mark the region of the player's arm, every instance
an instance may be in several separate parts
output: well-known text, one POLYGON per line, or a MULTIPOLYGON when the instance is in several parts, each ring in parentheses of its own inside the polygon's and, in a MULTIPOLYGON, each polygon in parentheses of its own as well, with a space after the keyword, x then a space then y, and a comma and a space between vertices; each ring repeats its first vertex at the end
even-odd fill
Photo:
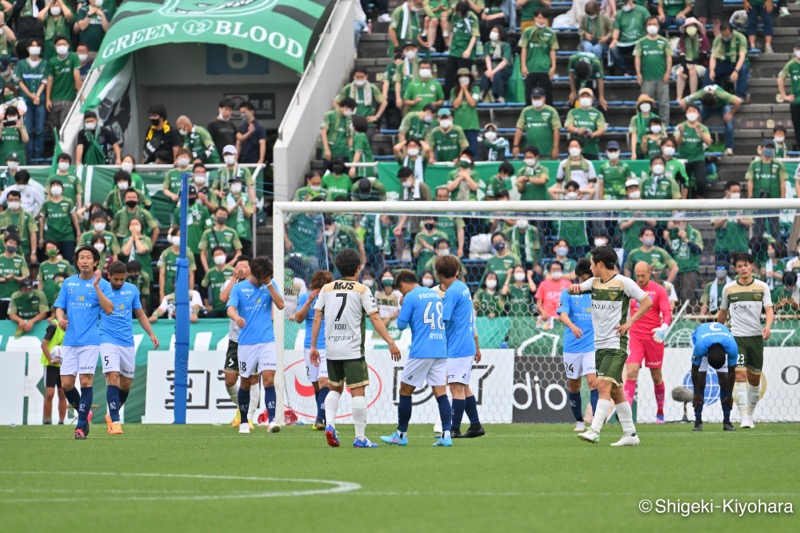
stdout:
POLYGON ((99 284, 101 277, 101 273, 98 269, 95 274, 93 285, 95 289, 98 299, 99 304, 102 310, 107 314, 111 314, 114 309, 114 304, 108 299, 104 293, 100 288, 99 284))
POLYGON ((721 300, 719 305, 719 309, 717 317, 717 322, 724 325, 727 321, 728 317, 728 300, 727 291, 723 288, 721 300))
POLYGON ((588 280, 579 284, 574 284, 569 287, 568 290, 570 294, 579 294, 591 291, 593 280, 593 278, 589 278, 588 280))
POLYGON ((319 367, 320 355, 317 346, 318 339, 324 314, 324 310, 315 307, 315 316, 312 324, 311 339, 311 346, 309 354, 311 363, 319 367))
POLYGON ((399 361, 401 357, 401 354, 399 349, 390 335, 386 327, 380 317, 376 308, 369 316, 375 330, 385 342, 387 342, 391 356, 394 361, 399 361))
POLYGON ((148 335, 155 349, 158 349, 160 344, 158 339, 155 335, 153 331, 147 316, 142 308, 134 308, 134 314, 142 328, 148 335))
POLYGON ((478 363, 481 361, 482 356, 479 343, 479 336, 477 330, 478 329, 475 329, 474 338, 476 349, 475 362, 478 363))
POLYGON ((227 309, 227 316, 237 324, 241 328, 245 328, 246 324, 245 320, 239 316, 238 311, 236 306, 232 305, 228 305, 226 309, 227 309))
POLYGON ((403 303, 397 316, 396 324, 399 330, 403 330, 407 328, 411 319, 413 308, 413 303, 411 300, 403 298, 403 303))
POLYGON ((267 286, 268 286, 268 290, 271 296, 273 303, 279 310, 283 310, 285 302, 282 296, 274 284, 270 281, 267 286))
POLYGON ((771 329, 774 318, 774 308, 771 302, 771 296, 769 288, 765 287, 764 295, 763 296, 762 301, 765 308, 766 322, 765 326, 762 331, 762 336, 764 340, 768 340, 771 335, 771 329))
POLYGON ((302 306, 295 311, 294 319, 299 325, 305 320, 313 302, 319 293, 319 289, 315 289, 309 293, 307 299, 302 306))

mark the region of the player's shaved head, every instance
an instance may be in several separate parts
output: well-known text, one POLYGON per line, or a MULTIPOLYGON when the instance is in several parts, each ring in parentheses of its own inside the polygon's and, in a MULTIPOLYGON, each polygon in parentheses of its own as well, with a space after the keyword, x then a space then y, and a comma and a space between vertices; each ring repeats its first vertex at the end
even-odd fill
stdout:
POLYGON ((636 281, 639 286, 643 288, 647 286, 650 280, 651 276, 651 272, 650 265, 644 261, 640 261, 635 265, 634 270, 636 281))
POLYGON ((419 284, 415 273, 410 270, 404 269, 396 274, 395 279, 394 286, 404 295, 414 289, 419 284))

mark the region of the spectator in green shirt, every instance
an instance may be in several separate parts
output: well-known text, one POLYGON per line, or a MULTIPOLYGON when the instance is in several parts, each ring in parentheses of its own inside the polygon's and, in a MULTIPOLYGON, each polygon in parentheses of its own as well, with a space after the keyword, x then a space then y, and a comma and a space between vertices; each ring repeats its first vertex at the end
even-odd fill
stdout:
POLYGON ((667 228, 663 233, 663 239, 666 244, 666 249, 677 262, 679 270, 676 280, 677 289, 680 301, 691 301, 693 306, 696 299, 696 290, 699 286, 699 268, 703 251, 703 239, 699 231, 689 224, 685 218, 677 217, 667 223, 667 228))
MULTIPOLYGON (((743 211, 723 211, 718 218, 712 219, 712 227, 715 231, 714 252, 717 262, 723 262, 730 265, 730 257, 733 253, 749 251, 749 235, 750 229, 753 225, 753 219, 745 217, 743 211)), ((737 200, 741 198, 741 186, 738 181, 730 180, 725 185, 724 200, 737 200)))
POLYGON ((24 115, 25 126, 30 136, 30 140, 25 147, 27 161, 44 158, 44 133, 46 113, 46 107, 43 94, 47 85, 47 62, 42 59, 42 41, 35 38, 29 41, 28 48, 29 57, 23 60, 18 61, 15 73, 16 77, 19 81, 19 88, 23 96, 27 109, 24 115))
POLYGON ((598 199, 623 200, 627 199, 625 183, 634 176, 627 162, 620 161, 620 147, 618 141, 610 141, 606 147, 606 154, 608 161, 602 164, 598 173, 598 199))
POLYGON ((46 194, 50 194, 50 187, 53 180, 59 180, 62 184, 62 189, 64 197, 70 199, 77 206, 82 205, 82 187, 80 179, 76 174, 70 172, 72 160, 71 156, 66 153, 60 153, 57 158, 57 169, 56 173, 48 177, 45 187, 46 194))
POLYGON ((676 157, 676 143, 674 139, 669 136, 662 140, 661 147, 662 155, 666 165, 666 176, 675 180, 681 187, 681 197, 685 200, 688 196, 688 192, 691 187, 684 163, 676 157))
POLYGON ((594 92, 589 88, 581 88, 578 93, 580 106, 572 109, 568 112, 565 127, 568 133, 575 135, 570 141, 577 140, 581 142, 583 157, 590 160, 599 160, 599 138, 603 136, 607 129, 607 124, 603 115, 599 110, 593 107, 594 92))
POLYGON ((423 219, 421 231, 415 236, 412 254, 416 261, 416 274, 421 277, 429 261, 436 256, 437 242, 442 241, 447 243, 449 249, 449 242, 445 233, 437 229, 437 223, 436 218, 432 216, 428 216, 423 219))
POLYGON ((581 40, 579 48, 583 53, 592 54, 599 60, 603 60, 606 52, 608 48, 608 44, 612 37, 613 23, 607 14, 601 11, 600 3, 594 0, 591 0, 585 4, 585 10, 586 16, 581 18, 579 29, 581 40))
POLYGON ((773 291, 783 283, 783 276, 786 271, 786 264, 783 257, 785 256, 785 248, 782 244, 769 242, 767 246, 766 260, 762 261, 760 270, 761 278, 773 291))
POLYGON ((568 98, 568 102, 571 107, 577 99, 577 90, 586 87, 597 90, 599 103, 601 108, 607 109, 608 104, 604 96, 604 80, 603 67, 599 59, 591 53, 579 52, 571 56, 568 64, 570 87, 570 93, 568 98))
POLYGON ((690 13, 692 12, 692 0, 658 0, 657 5, 658 20, 663 27, 678 26, 682 26, 690 13))
POLYGON ((530 94, 534 87, 541 87, 545 94, 545 100, 548 105, 553 105, 552 86, 552 81, 556 74, 556 52, 559 48, 557 35, 548 25, 548 20, 543 11, 539 10, 535 13, 534 18, 535 25, 523 31, 519 44, 521 51, 520 55, 521 73, 525 80, 525 94, 530 94))
POLYGON ((483 282, 483 286, 476 291, 473 298, 473 306, 476 313, 477 317, 493 318, 505 316, 505 300, 497 289, 499 283, 498 276, 493 272, 487 272, 483 282))
POLYGON ((176 123, 178 130, 184 141, 183 148, 189 151, 191 155, 192 163, 200 162, 211 164, 220 164, 222 160, 215 144, 212 136, 207 129, 199 125, 193 123, 191 119, 186 115, 182 115, 177 118, 176 123))
POLYGON ((504 27, 500 25, 496 25, 490 29, 489 41, 484 44, 484 73, 480 80, 480 87, 482 94, 482 101, 484 96, 491 94, 492 100, 499 103, 504 103, 506 99, 507 84, 512 72, 514 61, 511 46, 506 40, 506 33, 504 27))
POLYGON ((800 313, 800 293, 797 286, 797 274, 793 272, 785 272, 782 276, 782 284, 776 287, 772 294, 772 302, 778 313, 785 314, 796 314, 800 313))
POLYGON ((647 94, 657 102, 659 110, 659 117, 669 126, 670 105, 669 92, 669 82, 672 66, 672 49, 668 40, 658 34, 660 28, 658 17, 649 17, 646 21, 646 29, 647 35, 637 41, 633 52, 638 83, 640 84, 642 93, 647 94))
POLYGON ((467 148, 462 151, 457 164, 457 169, 452 171, 448 176, 448 180, 446 184, 446 189, 450 192, 450 196, 453 201, 473 201, 477 200, 477 192, 479 188, 480 177, 474 167, 474 160, 471 151, 467 148))
POLYGON ((429 147, 429 163, 456 161, 462 151, 468 148, 469 144, 461 127, 454 125, 450 110, 447 108, 441 108, 438 113, 438 126, 430 130, 427 137, 426 142, 429 147))
POLYGON ((675 140, 679 148, 680 157, 686 160, 686 172, 695 185, 693 193, 698 198, 705 198, 707 186, 707 174, 705 156, 705 146, 709 146, 713 142, 708 128, 700 120, 700 114, 699 107, 693 104, 687 104, 685 108, 687 120, 679 124, 674 131, 675 140))
POLYGON ((45 202, 40 213, 42 220, 39 226, 40 233, 38 242, 43 243, 47 240, 60 243, 61 251, 66 260, 71 262, 76 245, 77 236, 80 232, 74 202, 63 196, 63 184, 58 180, 52 180, 50 188, 50 196, 45 202))
POLYGON ((661 156, 661 144, 667 137, 664 126, 660 118, 652 117, 649 123, 649 131, 641 139, 639 148, 645 160, 652 160, 652 157, 661 156))
POLYGON ((517 177, 516 182, 517 189, 520 195, 520 200, 534 200, 539 201, 548 200, 547 187, 550 175, 548 169, 540 164, 539 158, 540 152, 536 146, 528 146, 525 150, 523 162, 524 166, 519 169, 516 174, 517 177))
POLYGON ((402 43, 409 42, 413 42, 421 46, 427 46, 421 36, 422 30, 418 13, 423 7, 423 0, 408 0, 395 8, 391 15, 391 20, 388 31, 390 42, 388 53, 391 56, 394 52, 402 43))
POLYGON ((225 318, 226 314, 225 302, 220 299, 220 293, 225 282, 231 279, 233 275, 233 268, 227 265, 227 261, 226 252, 224 248, 217 246, 212 251, 214 267, 206 272, 201 282, 201 286, 207 290, 207 294, 204 303, 209 312, 206 317, 213 318, 225 318))
POLYGON ((479 141, 477 155, 477 161, 502 161, 506 160, 506 155, 509 147, 509 143, 507 139, 499 135, 497 126, 492 123, 487 123, 483 129, 483 135, 477 140, 479 141))
POLYGON ((557 110, 551 106, 545 104, 545 94, 542 88, 537 87, 530 93, 531 99, 531 105, 524 108, 521 112, 516 124, 516 130, 513 142, 512 155, 517 158, 520 154, 520 145, 524 133, 525 146, 536 146, 545 159, 558 160, 559 154, 561 121, 557 110))
POLYGON ((349 199, 352 182, 349 176, 345 172, 345 165, 343 159, 334 159, 330 167, 330 172, 324 175, 321 182, 323 189, 327 191, 327 200, 334 201, 341 197, 349 199))
POLYGON ((445 93, 441 84, 436 80, 432 78, 433 75, 430 61, 426 60, 419 61, 419 79, 414 79, 409 82, 407 87, 403 90, 403 103, 411 111, 420 111, 424 109, 426 105, 431 104, 435 106, 440 106, 444 101, 445 93))
MULTIPOLYGON (((177 267, 177 263, 180 251, 180 246, 181 238, 179 226, 173 226, 168 230, 167 239, 171 245, 163 251, 157 263, 159 270, 159 300, 163 300, 165 295, 174 293, 176 287, 177 267)), ((189 262, 189 287, 191 291, 194 286, 194 278, 196 267, 193 254, 187 254, 187 258, 189 262)))
MULTIPOLYGON (((402 120, 402 76, 406 67, 410 76, 412 71, 412 67, 416 67, 413 60, 407 62, 404 57, 403 50, 396 50, 393 58, 387 65, 384 71, 381 81, 381 93, 383 101, 387 102, 382 121, 383 128, 390 129, 396 129, 402 120)), ((416 57, 416 47, 413 48, 414 57, 416 57)))
POLYGON ((343 87, 339 93, 338 98, 343 99, 348 97, 356 101, 355 116, 360 116, 366 118, 369 123, 373 123, 380 119, 386 108, 387 104, 381 92, 376 85, 369 83, 368 78, 368 73, 366 68, 357 66, 354 70, 353 75, 353 81, 343 87), (378 106, 377 112, 375 109, 376 103, 378 106))
POLYGON ((651 159, 650 174, 642 180, 640 186, 642 193, 642 198, 646 200, 676 200, 681 198, 680 189, 676 181, 665 174, 666 168, 665 162, 662 156, 658 155, 651 159))
POLYGON ((318 171, 313 171, 305 174, 305 181, 306 185, 297 189, 293 197, 292 201, 310 201, 317 198, 324 200, 327 198, 327 191, 322 186, 322 179, 318 171))
POLYGON ((475 58, 475 48, 480 36, 479 19, 471 10, 469 2, 461 0, 456 4, 450 17, 451 36, 448 55, 445 69, 444 86, 444 94, 448 96, 457 83, 457 71, 462 68, 472 69, 475 58))
POLYGON ((152 260, 151 253, 153 249, 153 245, 151 239, 144 234, 142 221, 137 218, 131 218, 128 224, 129 236, 124 239, 119 251, 119 255, 120 259, 128 263, 135 261, 140 265, 139 269, 147 275, 149 279, 153 279, 152 260))
POLYGON ((639 233, 640 247, 628 253, 624 265, 624 275, 630 277, 634 267, 638 263, 643 261, 649 265, 660 264, 665 265, 669 270, 667 281, 673 283, 679 271, 678 264, 667 251, 660 247, 655 246, 655 229, 648 227, 643 227, 639 233))
MULTIPOLYGON (((350 160, 353 164, 367 164, 374 163, 375 161, 370 141, 367 134, 368 128, 368 118, 361 116, 354 116, 352 120, 353 133, 352 134, 352 142, 350 160)), ((349 171, 349 177, 355 179, 377 175, 377 167, 365 166, 352 166, 349 171)))
POLYGON ((55 38, 55 56, 48 60, 46 95, 46 106, 49 113, 50 124, 59 130, 66 117, 82 84, 80 76, 80 61, 75 53, 69 51, 69 40, 65 35, 60 35, 55 38))
POLYGON ((515 7, 519 9, 520 15, 519 24, 521 31, 525 31, 526 29, 535 25, 535 13, 544 8, 551 8, 551 0, 515 0, 515 7))
POLYGON ((800 41, 793 46, 793 58, 786 63, 778 75, 777 81, 779 93, 783 101, 790 104, 789 108, 795 136, 796 144, 800 144, 800 41), (788 77, 791 91, 788 95, 785 88, 785 82, 788 77))
POLYGON ((748 49, 747 41, 744 35, 731 29, 730 25, 726 22, 722 22, 720 26, 712 45, 712 53, 710 58, 706 84, 721 83, 727 79, 736 86, 735 93, 741 100, 746 100, 749 88, 750 66, 747 55, 748 49))
POLYGON ((324 227, 323 233, 326 246, 330 255, 334 257, 343 249, 348 248, 356 250, 360 253, 362 264, 366 263, 366 255, 363 242, 352 227, 339 224, 331 216, 326 216, 323 221, 324 227))
POLYGON ((174 167, 166 172, 162 186, 162 193, 166 196, 174 203, 178 202, 180 198, 181 183, 183 174, 192 172, 191 163, 191 152, 183 147, 179 147, 175 155, 174 167))
POLYGON ((16 323, 18 333, 27 333, 31 332, 36 322, 43 320, 47 317, 49 310, 47 298, 43 292, 39 290, 34 290, 32 282, 28 277, 21 279, 19 286, 19 290, 11 295, 8 310, 8 319, 16 323))
POLYGON ((636 74, 627 66, 626 57, 632 54, 637 41, 646 35, 646 21, 650 16, 649 11, 640 5, 636 5, 633 0, 626 0, 616 15, 609 52, 613 60, 615 69, 623 75, 631 75, 636 74))
POLYGON ((506 236, 500 232, 495 232, 492 236, 492 247, 496 254, 487 260, 484 275, 484 279, 488 278, 490 274, 494 274, 496 277, 500 286, 505 284, 506 277, 511 275, 515 267, 522 264, 520 258, 512 252, 506 241, 506 236))
MULTIPOLYGON (((747 197, 756 199, 761 198, 786 198, 786 182, 789 176, 783 163, 774 159, 775 155, 775 142, 771 139, 767 139, 763 143, 758 157, 750 163, 745 178, 747 182, 747 197)), ((766 218, 757 218, 754 222, 753 238, 751 244, 753 253, 757 258, 759 262, 765 261, 769 238, 765 234, 776 240, 780 238, 779 218, 777 216, 766 218)))
MULTIPOLYGON (((214 210, 214 225, 204 232, 198 246, 201 252, 201 264, 204 270, 208 271, 212 260, 210 251, 217 247, 222 247, 230 258, 228 266, 234 267, 242 252, 242 246, 238 234, 231 228, 227 224, 229 218, 227 208, 220 206, 214 210)), ((309 215, 299 213, 287 220, 285 238, 287 253, 299 247, 301 252, 308 252, 303 255, 314 255, 316 251, 315 241, 319 241, 321 237, 318 230, 318 223, 309 215), (311 230, 307 232, 303 231, 299 233, 295 231, 299 218, 310 223, 311 230)))
POLYGON ((56 282, 56 275, 62 274, 66 277, 73 275, 73 269, 71 264, 61 257, 58 244, 52 241, 46 241, 44 247, 47 259, 39 264, 38 281, 38 287, 45 293, 49 306, 54 303, 60 288, 56 282))
POLYGON ((533 280, 534 270, 526 270, 524 266, 519 265, 514 268, 513 276, 507 276, 504 284, 500 291, 502 296, 506 298, 509 316, 524 317, 533 315, 531 306, 537 287, 533 280))
POLYGON ((7 312, 11 295, 19 290, 19 282, 24 279, 29 277, 29 271, 25 258, 21 255, 17 253, 18 249, 18 237, 13 234, 8 234, 4 240, 4 250, 0 257, 0 320, 7 318, 7 312))
POLYGON ((355 114, 356 102, 351 98, 347 97, 339 101, 336 109, 329 111, 324 114, 323 121, 320 127, 320 132, 323 148, 323 156, 326 164, 326 168, 330 168, 332 160, 336 158, 348 161, 350 146, 352 141, 350 124, 351 125, 351 117, 355 114))
POLYGON ((729 93, 717 85, 709 85, 679 101, 682 108, 687 109, 689 104, 700 101, 701 120, 706 123, 710 117, 717 115, 722 119, 725 129, 725 156, 733 156, 735 126, 734 121, 734 116, 743 103, 743 99, 729 93))
POLYGON ((480 98, 480 88, 472 79, 470 69, 462 68, 457 71, 458 77, 458 84, 452 89, 450 100, 453 107, 454 124, 462 128, 473 153, 478 153, 478 135, 480 131, 478 116, 477 105, 480 98))
POLYGON ((99 50, 101 42, 109 28, 112 15, 108 8, 103 8, 103 0, 90 0, 77 10, 76 17, 76 22, 73 28, 74 33, 78 34, 78 42, 86 44, 90 51, 90 57, 94 57, 99 50))
POLYGON ((395 154, 398 150, 403 148, 406 142, 412 139, 423 142, 431 128, 434 117, 434 108, 433 104, 426 104, 421 111, 411 111, 404 116, 398 130, 398 142, 393 148, 395 154))

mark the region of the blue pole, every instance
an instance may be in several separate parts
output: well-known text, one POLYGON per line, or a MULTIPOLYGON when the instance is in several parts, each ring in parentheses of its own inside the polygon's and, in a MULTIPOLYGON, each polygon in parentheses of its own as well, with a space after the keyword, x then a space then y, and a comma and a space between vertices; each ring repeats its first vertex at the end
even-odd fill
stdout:
POLYGON ((177 265, 175 301, 176 301, 175 341, 174 408, 174 424, 185 424, 188 387, 188 368, 190 325, 189 294, 189 262, 187 256, 187 248, 188 230, 187 226, 188 214, 188 180, 190 173, 183 173, 181 179, 180 206, 180 233, 181 239, 179 257, 177 265))

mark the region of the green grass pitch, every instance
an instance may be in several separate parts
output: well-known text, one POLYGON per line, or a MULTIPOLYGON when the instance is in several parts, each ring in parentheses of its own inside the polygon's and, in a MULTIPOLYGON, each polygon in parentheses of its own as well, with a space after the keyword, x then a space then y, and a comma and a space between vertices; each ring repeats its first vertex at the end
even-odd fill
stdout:
MULTIPOLYGON (((74 441, 69 426, 0 428, 0 523, 3 531, 145 531, 407 531, 639 531, 766 531, 800 531, 800 517, 794 514, 737 516, 718 509, 711 514, 691 515, 642 513, 639 509, 641 499, 692 502, 733 499, 741 501, 788 502, 800 508, 799 424, 759 424, 755 430, 722 433, 720 424, 707 424, 704 433, 692 433, 690 424, 639 427, 642 444, 636 448, 613 448, 608 445, 620 436, 619 425, 606 426, 600 445, 583 444, 566 425, 488 425, 485 438, 455 441, 452 449, 432 448, 432 426, 412 426, 408 448, 352 449, 352 426, 339 426, 342 448, 329 449, 322 434, 304 426, 288 427, 278 434, 267 434, 262 427, 246 436, 227 426, 170 426, 126 425, 124 436, 107 436, 104 423, 94 424, 88 441, 74 441)), ((372 441, 394 429, 387 426, 367 426, 372 441)))

